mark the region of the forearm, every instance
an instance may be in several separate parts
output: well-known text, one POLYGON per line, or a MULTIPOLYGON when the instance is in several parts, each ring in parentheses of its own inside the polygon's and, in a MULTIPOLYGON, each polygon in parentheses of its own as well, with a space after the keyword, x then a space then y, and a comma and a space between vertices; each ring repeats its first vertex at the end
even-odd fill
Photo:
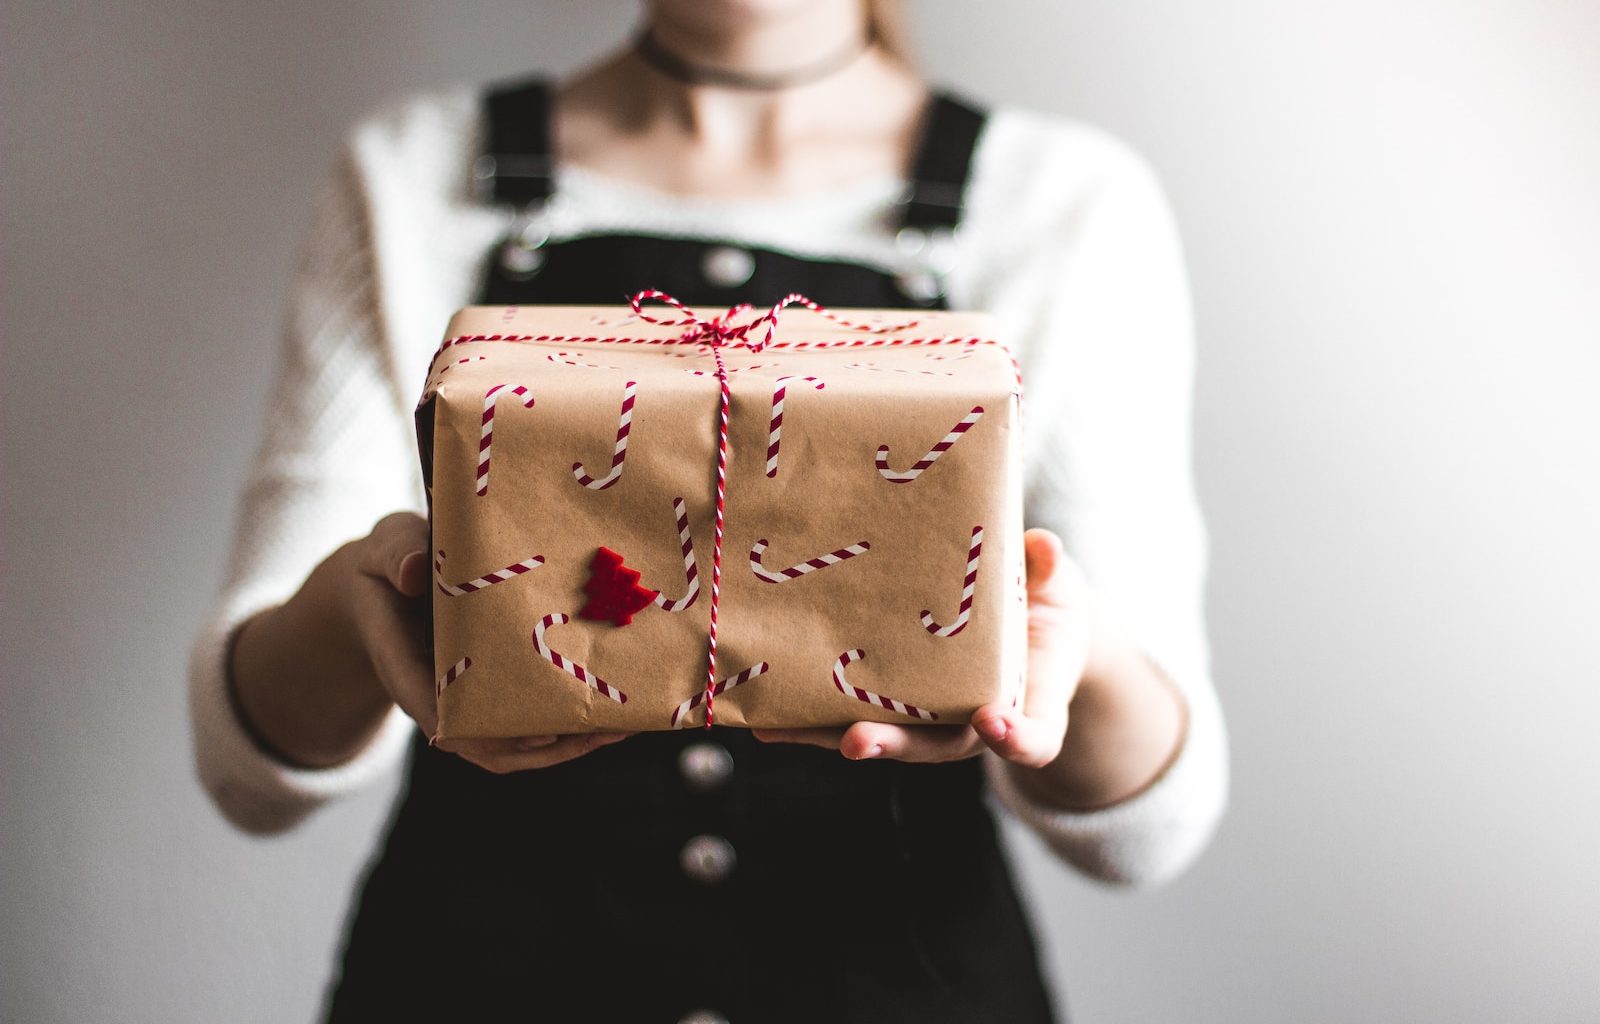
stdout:
POLYGON ((1180 693, 1119 626, 1097 613, 1085 674, 1070 703, 1068 719, 1061 755, 1039 769, 1011 763, 1007 765, 1019 789, 1043 805, 1069 811, 1086 811, 1110 806, 1132 797, 1150 786, 1175 759, 1184 742, 1188 711, 1180 693))
POLYGON ((287 603, 252 616, 236 633, 228 663, 234 702, 247 727, 274 753, 293 765, 311 768, 331 767, 349 760, 370 744, 393 704, 378 680, 362 645, 353 641, 348 596, 342 591, 351 574, 342 563, 355 556, 348 544, 320 565, 287 603))

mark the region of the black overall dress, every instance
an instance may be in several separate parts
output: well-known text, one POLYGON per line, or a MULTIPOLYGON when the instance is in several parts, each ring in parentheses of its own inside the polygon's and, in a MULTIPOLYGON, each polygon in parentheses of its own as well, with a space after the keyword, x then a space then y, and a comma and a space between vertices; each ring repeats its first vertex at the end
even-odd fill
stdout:
MULTIPOLYGON (((767 1024, 771 1022, 1037 1023, 1052 1020, 1032 938, 986 807, 979 760, 933 765, 848 761, 836 752, 807 746, 762 744, 741 728, 644 733, 559 766, 499 776, 417 741, 402 803, 355 912, 328 1017, 339 1024, 388 1020, 767 1024)), ((602 234, 545 245, 527 217, 490 261, 481 304, 618 303, 643 288, 657 287, 706 312, 748 300, 762 306, 795 289, 829 305, 884 308, 943 304, 929 281, 855 264, 807 260, 718 241, 602 234)), ((536 213, 551 194, 547 90, 537 82, 495 91, 487 98, 489 153, 478 165, 496 200, 536 213)), ((900 241, 953 229, 982 114, 943 96, 930 109, 900 241)))

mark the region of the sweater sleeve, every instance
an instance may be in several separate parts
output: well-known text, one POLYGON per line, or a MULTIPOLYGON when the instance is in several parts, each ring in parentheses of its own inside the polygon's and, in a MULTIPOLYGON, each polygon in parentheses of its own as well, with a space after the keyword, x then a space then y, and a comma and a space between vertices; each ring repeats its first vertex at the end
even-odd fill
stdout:
POLYGON ((998 798, 1069 864, 1095 879, 1126 884, 1155 884, 1185 870, 1206 845, 1226 804, 1228 771, 1225 727, 1211 680, 1203 608, 1207 542, 1191 470, 1191 419, 1194 358, 1190 301, 1177 233, 1162 191, 1143 161, 1108 139, 1095 148, 1103 168, 1092 183, 1014 257, 1022 271, 996 274, 997 305, 1023 313, 1008 329, 1023 343, 1028 524, 1056 531, 1099 595, 1178 690, 1187 705, 1187 728, 1180 751, 1162 775, 1146 789, 1114 806, 1088 813, 1063 812, 1031 800, 1013 783, 1009 767, 995 755, 986 755, 987 775, 998 798))
POLYGON ((288 766, 259 745, 242 723, 231 695, 226 666, 232 635, 245 620, 290 598, 316 565, 344 542, 364 535, 385 513, 421 509, 420 476, 413 453, 410 420, 388 370, 380 331, 373 251, 359 174, 347 153, 319 193, 292 284, 276 378, 267 407, 265 430, 242 501, 227 581, 215 613, 193 648, 190 666, 190 715, 200 781, 224 815, 245 831, 274 833, 291 827, 321 803, 392 770, 400 762, 412 724, 395 708, 364 752, 336 767, 312 770, 288 766))

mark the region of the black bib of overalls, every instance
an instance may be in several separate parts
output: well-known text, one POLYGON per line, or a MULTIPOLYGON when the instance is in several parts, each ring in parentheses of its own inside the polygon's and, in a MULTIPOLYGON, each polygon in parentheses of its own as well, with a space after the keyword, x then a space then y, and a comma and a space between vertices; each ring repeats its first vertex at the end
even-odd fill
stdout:
MULTIPOLYGON (((986 807, 979 761, 932 765, 847 761, 836 752, 805 746, 761 744, 742 728, 640 734, 563 765, 499 777, 417 741, 405 794, 355 913, 330 1013, 331 1021, 733 1022, 1034 1024, 1052 1019, 1029 930, 986 807)), ((546 88, 534 82, 492 92, 487 98, 488 152, 478 166, 495 200, 523 210, 508 241, 491 256, 479 301, 486 304, 617 304, 642 288, 659 288, 702 310, 719 311, 746 299, 762 306, 796 290, 834 307, 942 306, 926 275, 891 274, 865 265, 811 260, 722 241, 606 234, 544 245, 537 218, 552 189, 546 88)), ((981 113, 941 96, 931 106, 900 230, 912 244, 955 228, 981 113)))

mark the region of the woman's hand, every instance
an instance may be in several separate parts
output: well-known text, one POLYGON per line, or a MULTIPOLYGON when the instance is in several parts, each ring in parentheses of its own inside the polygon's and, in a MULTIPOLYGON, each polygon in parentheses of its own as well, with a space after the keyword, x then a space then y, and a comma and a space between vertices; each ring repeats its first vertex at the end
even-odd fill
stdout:
POLYGON ((988 748, 1007 761, 1014 783, 1037 803, 1079 812, 1109 806, 1141 792, 1160 776, 1181 750, 1187 722, 1187 707, 1178 691, 1118 624, 1099 612, 1083 572, 1064 554, 1060 540, 1051 532, 1035 529, 1024 534, 1027 574, 1029 654, 1025 694, 1020 709, 998 702, 977 709, 968 726, 906 726, 862 721, 844 729, 756 730, 759 739, 775 742, 801 742, 834 749, 853 759, 883 757, 923 763, 972 757, 988 748))
MULTIPOLYGON (((437 720, 432 660, 425 649, 425 604, 421 599, 430 583, 427 521, 412 513, 395 513, 380 521, 367 537, 343 546, 315 569, 299 592, 284 605, 255 617, 240 630, 231 659, 235 692, 241 709, 260 738, 289 762, 312 767, 333 766, 354 756, 370 741, 393 705, 398 705, 429 736, 436 734, 437 720)), ((495 773, 504 773, 558 764, 625 737, 624 733, 440 741, 437 745, 495 773)))
POLYGON ((880 757, 917 762, 950 761, 974 756, 987 748, 1019 766, 1041 767, 1058 759, 1067 732, 1068 710, 1085 672, 1090 646, 1089 589, 1081 571, 1064 554, 1060 540, 1050 531, 1035 529, 1024 534, 1027 574, 1029 655, 1025 693, 1019 709, 1007 703, 990 703, 977 710, 967 726, 904 726, 874 722, 859 722, 846 728, 755 730, 756 738, 770 742, 800 742, 836 750, 854 760, 880 757))

